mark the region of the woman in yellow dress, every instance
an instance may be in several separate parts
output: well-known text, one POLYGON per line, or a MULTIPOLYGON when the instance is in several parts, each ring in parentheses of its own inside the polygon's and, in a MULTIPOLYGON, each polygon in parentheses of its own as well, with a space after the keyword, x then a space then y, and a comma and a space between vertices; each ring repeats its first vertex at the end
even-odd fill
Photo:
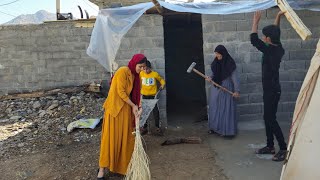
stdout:
POLYGON ((140 103, 140 83, 139 72, 145 68, 147 58, 142 54, 135 54, 129 62, 128 66, 120 67, 116 72, 113 78, 107 98, 103 106, 104 110, 104 119, 102 127, 99 167, 99 170, 97 180, 104 180, 104 171, 106 167, 109 171, 123 175, 126 175, 127 167, 130 161, 134 147, 134 136, 132 133, 134 129, 134 115, 138 113, 138 107, 140 103))

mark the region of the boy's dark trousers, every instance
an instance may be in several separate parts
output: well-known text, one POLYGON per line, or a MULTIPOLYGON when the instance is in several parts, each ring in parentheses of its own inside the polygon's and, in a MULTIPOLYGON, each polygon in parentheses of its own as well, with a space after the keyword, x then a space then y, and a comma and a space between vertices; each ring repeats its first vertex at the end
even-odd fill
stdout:
MULTIPOLYGON (((159 115, 159 111, 157 105, 158 104, 156 104, 153 110, 153 114, 155 121, 155 125, 158 129, 160 127, 159 124, 159 119, 160 119, 159 115)), ((143 95, 143 99, 153 99, 156 97, 154 96, 147 96, 143 95)), ((146 128, 147 126, 147 122, 144 126, 146 128)))
POLYGON ((279 99, 280 101, 281 92, 273 91, 267 91, 263 93, 264 109, 264 119, 266 132, 267 140, 267 146, 270 147, 274 147, 274 138, 273 136, 274 134, 278 142, 279 146, 281 150, 286 150, 287 148, 282 131, 276 119, 276 115, 278 106, 279 99))

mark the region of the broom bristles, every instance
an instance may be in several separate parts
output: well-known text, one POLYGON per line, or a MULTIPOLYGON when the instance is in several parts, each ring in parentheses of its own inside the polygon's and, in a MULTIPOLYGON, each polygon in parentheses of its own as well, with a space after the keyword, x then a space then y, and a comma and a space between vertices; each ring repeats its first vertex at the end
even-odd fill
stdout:
POLYGON ((144 149, 142 141, 142 137, 139 130, 139 123, 136 123, 135 140, 134 151, 133 151, 131 159, 128 166, 126 175, 125 180, 149 180, 151 179, 151 175, 149 167, 150 162, 149 158, 144 149))

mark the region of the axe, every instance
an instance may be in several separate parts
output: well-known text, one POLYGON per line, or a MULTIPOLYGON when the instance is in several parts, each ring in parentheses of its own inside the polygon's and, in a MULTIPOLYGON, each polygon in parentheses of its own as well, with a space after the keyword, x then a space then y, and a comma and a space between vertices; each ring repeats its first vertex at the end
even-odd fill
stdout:
MULTIPOLYGON (((196 64, 194 61, 189 67, 187 70, 187 73, 191 73, 193 71, 199 75, 206 79, 208 77, 206 76, 205 75, 194 68, 196 65, 196 64)), ((215 82, 211 80, 210 81, 211 83, 224 91, 230 93, 232 96, 233 94, 233 92, 232 92, 224 87, 223 87, 215 82)))

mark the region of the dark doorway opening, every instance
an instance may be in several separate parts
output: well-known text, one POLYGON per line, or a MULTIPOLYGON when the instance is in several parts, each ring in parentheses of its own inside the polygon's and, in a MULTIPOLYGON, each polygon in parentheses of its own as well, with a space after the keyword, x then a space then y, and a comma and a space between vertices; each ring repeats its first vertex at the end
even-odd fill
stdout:
POLYGON ((206 116, 206 107, 207 103, 206 101, 205 80, 201 77, 193 72, 187 73, 188 68, 192 62, 196 62, 197 64, 195 68, 201 72, 204 72, 203 43, 203 38, 201 16, 200 14, 193 14, 188 13, 184 14, 171 14, 165 15, 163 19, 164 31, 165 61, 167 88, 167 107, 168 123, 172 122, 175 118, 187 120, 188 119, 192 119, 195 121, 200 120, 206 116))

